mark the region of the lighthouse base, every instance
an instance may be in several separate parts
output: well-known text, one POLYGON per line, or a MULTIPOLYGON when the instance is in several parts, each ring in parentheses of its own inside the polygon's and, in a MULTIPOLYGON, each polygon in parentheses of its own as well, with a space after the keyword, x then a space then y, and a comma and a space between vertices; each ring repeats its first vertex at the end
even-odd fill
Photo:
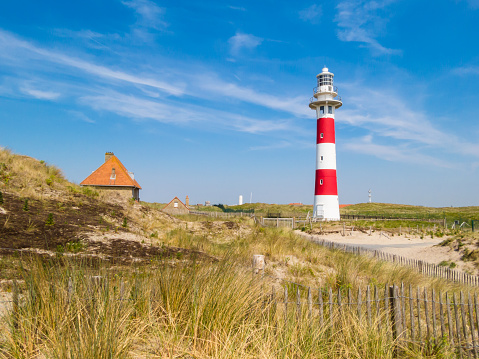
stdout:
POLYGON ((313 218, 320 220, 331 221, 340 220, 339 205, 338 195, 315 195, 314 198, 314 203, 313 218))

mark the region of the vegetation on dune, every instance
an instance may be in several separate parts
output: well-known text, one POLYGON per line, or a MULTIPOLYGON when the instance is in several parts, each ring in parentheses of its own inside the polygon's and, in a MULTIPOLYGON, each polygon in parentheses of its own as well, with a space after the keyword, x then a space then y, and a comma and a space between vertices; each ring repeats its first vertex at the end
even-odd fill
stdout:
POLYGON ((429 207, 397 204, 375 203, 362 203, 345 207, 340 209, 341 214, 346 215, 362 215, 374 217, 406 218, 441 219, 445 218, 449 222, 456 220, 468 221, 473 220, 479 220, 479 206, 461 207, 429 207))
MULTIPOLYGON (((366 325, 366 319, 358 320, 356 316, 343 314, 337 327, 312 325, 306 320, 298 322, 295 311, 286 312, 265 299, 264 282, 251 278, 251 273, 239 268, 232 256, 216 264, 198 265, 195 261, 179 266, 163 265, 139 268, 135 271, 100 266, 94 269, 87 263, 51 260, 45 261, 27 260, 23 265, 30 270, 22 270, 21 303, 15 315, 12 311, 0 325, 3 334, 0 338, 0 357, 9 358, 44 357, 61 358, 124 358, 145 357, 250 358, 394 358, 395 342, 384 325, 378 331, 378 324, 366 325)), ((432 357, 418 349, 406 348, 399 357, 432 357)), ((446 356, 451 354, 445 348, 436 350, 436 354, 446 356)))
MULTIPOLYGON (((205 357, 226 358, 354 358, 393 358, 394 340, 376 327, 372 330, 354 317, 344 317, 339 329, 332 330, 317 326, 313 331, 306 321, 299 323, 294 320, 294 313, 272 312, 271 302, 265 294, 284 280, 317 289, 331 288, 344 294, 369 285, 384 289, 388 282, 433 288, 438 292, 463 290, 464 286, 424 276, 404 267, 318 246, 288 229, 261 227, 248 217, 216 218, 188 215, 173 217, 160 212, 165 204, 128 201, 112 201, 102 193, 68 182, 57 168, 36 160, 0 149, 0 198, 3 202, 0 214, 0 246, 22 251, 5 251, 0 259, 0 295, 11 295, 13 278, 20 285, 20 300, 17 315, 10 313, 0 321, 0 358, 44 357, 53 358, 205 357), (265 254, 267 264, 264 281, 252 280, 251 259, 253 254, 265 254)), ((421 215, 429 210, 421 207, 380 204, 362 204, 342 208, 340 213, 368 213, 383 216, 397 212, 404 218, 421 215)), ((235 211, 254 209, 257 216, 278 213, 301 217, 312 211, 312 206, 274 205, 255 203, 227 207, 235 211)), ((479 252, 473 247, 475 236, 455 229, 442 243, 460 250, 464 261, 479 262, 479 252)), ((386 228, 391 232, 410 222, 400 219, 396 221, 350 221, 350 226, 386 228)), ((340 230, 342 223, 315 223, 312 230, 340 230)), ((476 218, 476 209, 452 209, 462 218, 476 218)), ((403 357, 427 357, 427 353, 403 351, 403 357)), ((201 211, 223 211, 218 206, 194 207, 201 211)), ((439 230, 427 235, 442 236, 446 233, 439 230)), ((454 262, 443 262, 443 266, 454 267, 454 262)), ((450 353, 440 349, 440 354, 447 358, 450 353)), ((416 227, 428 223, 413 222, 416 227)))

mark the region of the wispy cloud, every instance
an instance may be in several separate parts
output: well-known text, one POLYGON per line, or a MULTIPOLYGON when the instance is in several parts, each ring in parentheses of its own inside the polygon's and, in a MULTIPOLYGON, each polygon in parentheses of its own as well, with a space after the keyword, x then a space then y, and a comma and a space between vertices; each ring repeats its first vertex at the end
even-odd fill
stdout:
MULTIPOLYGON (((346 146, 349 150, 360 151, 383 159, 407 162, 408 157, 411 162, 429 164, 444 167, 450 167, 443 159, 439 159, 439 155, 452 154, 479 157, 479 144, 470 142, 434 125, 427 113, 416 107, 411 107, 410 101, 403 99, 392 91, 385 89, 377 89, 373 90, 361 85, 361 92, 355 91, 355 95, 348 96, 348 109, 341 109, 340 115, 337 116, 337 121, 369 131, 373 135, 363 138, 361 143, 349 142, 346 146), (377 144, 382 141, 388 141, 388 146, 377 144), (373 143, 374 138, 378 141, 373 143)), ((349 87, 358 88, 358 83, 349 87)))
POLYGON ((204 91, 208 91, 208 96, 212 93, 216 96, 231 98, 258 105, 275 110, 282 111, 292 114, 299 117, 306 118, 314 117, 313 112, 306 106, 306 99, 303 95, 295 97, 279 96, 275 96, 268 93, 263 93, 252 88, 237 85, 237 84, 225 81, 211 74, 207 76, 202 76, 198 78, 197 83, 204 91))
POLYGON ((60 52, 53 51, 38 47, 28 42, 19 39, 6 32, 0 30, 0 57, 7 56, 12 56, 12 52, 17 53, 24 51, 21 56, 29 58, 35 57, 39 57, 44 61, 55 63, 81 70, 92 75, 98 76, 105 79, 122 81, 138 85, 145 85, 168 93, 172 95, 179 95, 183 94, 183 89, 184 85, 177 85, 166 82, 150 76, 143 77, 125 72, 120 70, 116 70, 77 58, 66 55, 60 52))
POLYGON ((479 0, 466 0, 466 1, 471 8, 474 9, 479 9, 479 0))
POLYGON ((458 167, 457 165, 423 153, 416 148, 409 148, 407 144, 391 145, 385 145, 374 143, 372 135, 368 135, 358 139, 349 139, 348 142, 342 145, 345 149, 354 152, 373 156, 387 161, 396 162, 401 162, 411 164, 429 165, 431 166, 447 168, 454 168, 458 167))
POLYGON ((299 12, 299 17, 304 21, 309 22, 313 24, 316 24, 320 22, 320 19, 322 15, 322 6, 320 5, 314 4, 300 11, 299 12))
POLYGON ((253 146, 248 149, 251 151, 258 151, 273 150, 287 148, 292 146, 292 144, 290 142, 286 141, 280 141, 278 142, 273 144, 260 146, 253 146))
POLYGON ((83 113, 79 111, 72 110, 68 110, 70 111, 67 111, 69 115, 78 119, 85 122, 92 124, 96 122, 90 118, 83 113))
POLYGON ((244 48, 245 49, 250 50, 255 48, 263 42, 263 38, 258 37, 251 34, 246 34, 238 32, 228 40, 230 47, 230 51, 233 56, 238 56, 244 48))
POLYGON ((375 1, 355 0, 346 0, 341 2, 337 6, 337 14, 335 18, 339 28, 338 32, 338 36, 341 41, 362 43, 369 47, 373 52, 380 55, 387 54, 400 54, 400 50, 388 48, 380 44, 377 38, 384 29, 385 17, 378 14, 396 0, 379 0, 375 1))
POLYGON ((209 128, 219 128, 255 134, 279 131, 287 131, 292 128, 291 122, 284 120, 271 120, 257 119, 233 113, 196 105, 190 105, 186 107, 182 104, 173 102, 167 103, 114 92, 110 92, 103 95, 91 95, 80 98, 81 103, 98 111, 107 111, 125 117, 137 120, 154 120, 163 123, 173 123, 180 126, 188 124, 189 126, 196 125, 202 129, 209 128))
POLYGON ((246 8, 237 6, 233 6, 232 5, 228 6, 230 9, 240 11, 244 11, 242 12, 246 11, 246 8))
POLYGON ((54 100, 58 99, 61 95, 60 93, 49 91, 45 91, 32 88, 28 87, 22 87, 20 90, 25 94, 29 95, 37 99, 44 100, 54 100))
POLYGON ((466 65, 468 66, 464 66, 456 68, 451 71, 455 74, 457 74, 462 76, 469 75, 479 75, 479 66, 471 65, 466 65))
POLYGON ((137 15, 137 25, 145 27, 152 28, 158 30, 162 30, 168 26, 167 22, 165 22, 163 18, 165 13, 165 9, 160 7, 152 1, 146 0, 132 0, 130 1, 122 1, 122 5, 123 4, 128 7, 133 9, 137 15))

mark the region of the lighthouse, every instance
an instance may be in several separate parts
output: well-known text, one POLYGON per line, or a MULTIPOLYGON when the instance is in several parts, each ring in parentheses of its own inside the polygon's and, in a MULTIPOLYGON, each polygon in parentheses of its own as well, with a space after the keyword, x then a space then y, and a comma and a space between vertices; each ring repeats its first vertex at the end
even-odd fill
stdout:
POLYGON ((317 124, 316 157, 315 188, 313 217, 319 220, 340 220, 336 167, 335 128, 335 110, 343 105, 337 90, 333 83, 334 74, 325 67, 320 74, 317 75, 317 87, 314 88, 314 94, 310 101, 309 107, 316 111, 317 124))

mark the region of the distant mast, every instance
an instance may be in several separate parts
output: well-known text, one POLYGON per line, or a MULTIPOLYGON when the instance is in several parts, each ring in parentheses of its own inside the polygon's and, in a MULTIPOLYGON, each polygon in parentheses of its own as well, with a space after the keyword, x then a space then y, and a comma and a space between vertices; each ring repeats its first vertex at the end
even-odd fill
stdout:
POLYGON ((369 189, 368 194, 368 203, 372 203, 372 198, 371 189, 369 189))
POLYGON ((336 109, 342 106, 341 98, 337 94, 337 88, 333 84, 333 79, 334 75, 325 66, 320 74, 317 75, 317 87, 314 88, 314 94, 310 101, 309 108, 316 110, 317 120, 316 163, 315 188, 313 218, 320 220, 340 220, 336 167, 335 130, 334 114, 336 109))

